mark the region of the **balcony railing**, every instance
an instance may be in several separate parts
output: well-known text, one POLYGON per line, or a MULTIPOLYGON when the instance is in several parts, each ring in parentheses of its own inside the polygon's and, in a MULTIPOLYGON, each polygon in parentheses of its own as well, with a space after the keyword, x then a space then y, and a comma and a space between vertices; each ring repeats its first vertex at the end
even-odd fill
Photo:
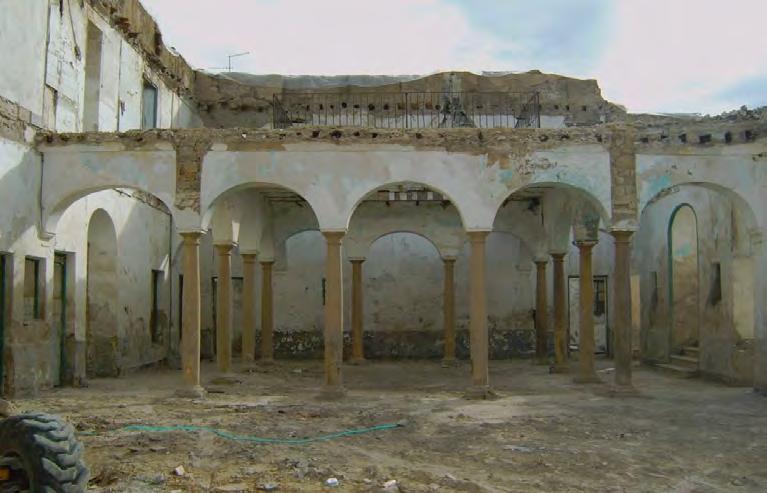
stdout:
POLYGON ((283 93, 281 99, 274 95, 273 106, 273 128, 328 126, 352 126, 376 128, 540 128, 540 109, 538 93, 481 92, 415 92, 381 93, 297 93, 283 93))

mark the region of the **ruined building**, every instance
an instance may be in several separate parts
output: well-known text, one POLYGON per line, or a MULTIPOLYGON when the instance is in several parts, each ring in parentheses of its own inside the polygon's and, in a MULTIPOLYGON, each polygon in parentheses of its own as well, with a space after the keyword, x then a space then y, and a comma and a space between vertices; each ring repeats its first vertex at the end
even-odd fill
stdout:
POLYGON ((200 358, 214 358, 224 374, 233 363, 288 358, 324 358, 324 381, 316 386, 333 395, 343 391, 342 360, 401 358, 472 359, 466 388, 481 395, 493 387, 488 375, 489 360, 532 356, 584 381, 595 380, 594 353, 614 357, 616 388, 631 388, 631 361, 761 389, 767 388, 767 321, 765 315, 767 196, 767 112, 746 110, 708 118, 630 114, 602 97, 597 82, 535 72, 504 75, 443 73, 420 77, 296 77, 211 74, 193 70, 182 57, 166 47, 156 24, 137 0, 4 1, 0 18, 0 357, 2 395, 20 395, 57 386, 68 386, 161 363, 177 369, 180 394, 200 395, 200 358))

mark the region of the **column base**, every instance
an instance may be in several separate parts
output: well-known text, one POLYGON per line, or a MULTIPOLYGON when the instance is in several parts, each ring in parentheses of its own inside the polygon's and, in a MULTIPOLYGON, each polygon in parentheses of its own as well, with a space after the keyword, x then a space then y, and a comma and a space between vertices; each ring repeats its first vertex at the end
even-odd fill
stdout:
POLYGON ((533 360, 533 365, 538 366, 548 366, 550 365, 550 361, 548 357, 535 357, 533 360))
POLYGON ((370 361, 368 360, 363 357, 364 358, 351 358, 348 360, 348 364, 352 365, 357 366, 367 365, 370 361))
POLYGON ((275 362, 274 358, 262 358, 257 361, 258 365, 269 366, 271 366, 275 364, 275 362))
POLYGON ((586 375, 578 374, 573 377, 573 382, 577 384, 598 384, 603 383, 601 379, 595 374, 591 375, 586 375))
POLYGON ((448 368, 460 366, 460 364, 458 360, 454 357, 451 357, 447 358, 443 358, 441 361, 441 367, 444 368, 448 368))
POLYGON ((471 400, 496 400, 500 396, 489 387, 484 386, 482 387, 472 387, 464 393, 464 399, 471 400))
POLYGON ((606 390, 606 395, 613 397, 641 397, 642 394, 632 385, 620 385, 610 384, 606 390))
POLYGON ((551 365, 549 371, 553 374, 565 374, 570 373, 570 368, 568 364, 564 363, 553 363, 555 364, 551 365))
POLYGON ((331 401, 338 400, 344 398, 347 394, 346 390, 342 387, 330 387, 326 386, 321 389, 320 393, 316 396, 317 400, 327 401, 331 401))
POLYGON ((180 398, 199 399, 205 398, 207 394, 206 390, 200 386, 193 386, 175 390, 175 395, 180 398))

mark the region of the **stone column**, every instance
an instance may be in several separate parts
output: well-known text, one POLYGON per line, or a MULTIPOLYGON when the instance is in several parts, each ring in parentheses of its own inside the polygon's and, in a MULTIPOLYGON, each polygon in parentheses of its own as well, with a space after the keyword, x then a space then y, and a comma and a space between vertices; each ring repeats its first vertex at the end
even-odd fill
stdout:
POLYGON ((554 329, 555 363, 553 369, 554 373, 564 373, 568 371, 568 347, 566 317, 567 305, 567 298, 566 281, 564 265, 565 253, 552 253, 553 269, 554 323, 554 329))
POLYGON ((354 364, 362 364, 365 360, 364 354, 363 333, 364 307, 363 302, 363 290, 362 265, 365 259, 363 258, 349 259, 352 264, 352 311, 351 315, 352 321, 352 349, 351 362, 354 364))
POLYGON ((547 289, 546 270, 547 260, 536 260, 535 262, 537 275, 536 280, 536 309, 535 318, 536 340, 536 364, 548 364, 548 336, 547 289))
POLYGON ((631 390, 632 386, 631 368, 632 364, 632 339, 630 259, 632 231, 611 231, 614 238, 614 249, 613 300, 613 313, 612 317, 614 330, 615 385, 622 390, 631 390))
POLYGON ((470 276, 470 349, 472 365, 472 388, 470 392, 472 397, 479 397, 486 396, 489 392, 489 371, 488 364, 489 350, 487 320, 486 277, 485 243, 488 232, 469 232, 468 235, 471 243, 470 276))
POLYGON ((183 299, 183 311, 181 352, 183 375, 183 387, 177 390, 177 396, 199 398, 206 394, 200 383, 200 351, 201 345, 200 322, 201 317, 199 247, 202 232, 181 232, 183 240, 183 272, 184 276, 183 299))
POLYGON ((242 253, 243 277, 243 316, 242 339, 242 359, 244 364, 252 364, 255 359, 256 333, 255 297, 256 285, 256 271, 257 255, 250 253, 242 253))
POLYGON ((579 369, 574 379, 575 383, 594 383, 600 381, 596 374, 595 367, 595 342, 593 313, 594 299, 594 290, 592 270, 592 250, 597 241, 577 241, 575 245, 579 248, 580 260, 580 273, 579 328, 580 332, 579 343, 579 369))
POLYGON ((262 270, 261 311, 261 362, 266 364, 274 362, 273 337, 273 327, 274 323, 273 312, 273 298, 272 275, 274 261, 261 261, 262 270))
POLYGON ((452 257, 443 257, 444 275, 443 304, 444 340, 444 346, 443 365, 449 365, 455 364, 456 360, 455 312, 454 268, 456 259, 452 257))
POLYGON ((341 369, 343 353, 343 285, 341 251, 342 239, 345 233, 337 231, 323 233, 327 243, 326 272, 326 285, 324 341, 324 368, 325 378, 323 393, 326 397, 337 397, 343 394, 341 369))
POLYGON ((217 362, 219 371, 223 373, 230 373, 232 368, 232 319, 231 314, 232 308, 231 293, 232 289, 231 272, 231 253, 233 246, 230 242, 226 244, 216 244, 217 260, 216 320, 217 362))

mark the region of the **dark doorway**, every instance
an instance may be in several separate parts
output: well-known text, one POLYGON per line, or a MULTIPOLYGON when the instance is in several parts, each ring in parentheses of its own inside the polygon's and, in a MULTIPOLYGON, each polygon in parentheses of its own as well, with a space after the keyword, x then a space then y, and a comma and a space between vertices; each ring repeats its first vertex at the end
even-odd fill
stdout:
MULTIPOLYGON (((611 349, 611 341, 608 323, 607 276, 593 275, 594 289, 594 305, 593 309, 594 323, 595 347, 596 353, 609 353, 611 349)), ((580 335, 579 328, 579 318, 580 280, 578 276, 569 276, 568 281, 569 319, 569 346, 573 349, 578 348, 580 335)))

